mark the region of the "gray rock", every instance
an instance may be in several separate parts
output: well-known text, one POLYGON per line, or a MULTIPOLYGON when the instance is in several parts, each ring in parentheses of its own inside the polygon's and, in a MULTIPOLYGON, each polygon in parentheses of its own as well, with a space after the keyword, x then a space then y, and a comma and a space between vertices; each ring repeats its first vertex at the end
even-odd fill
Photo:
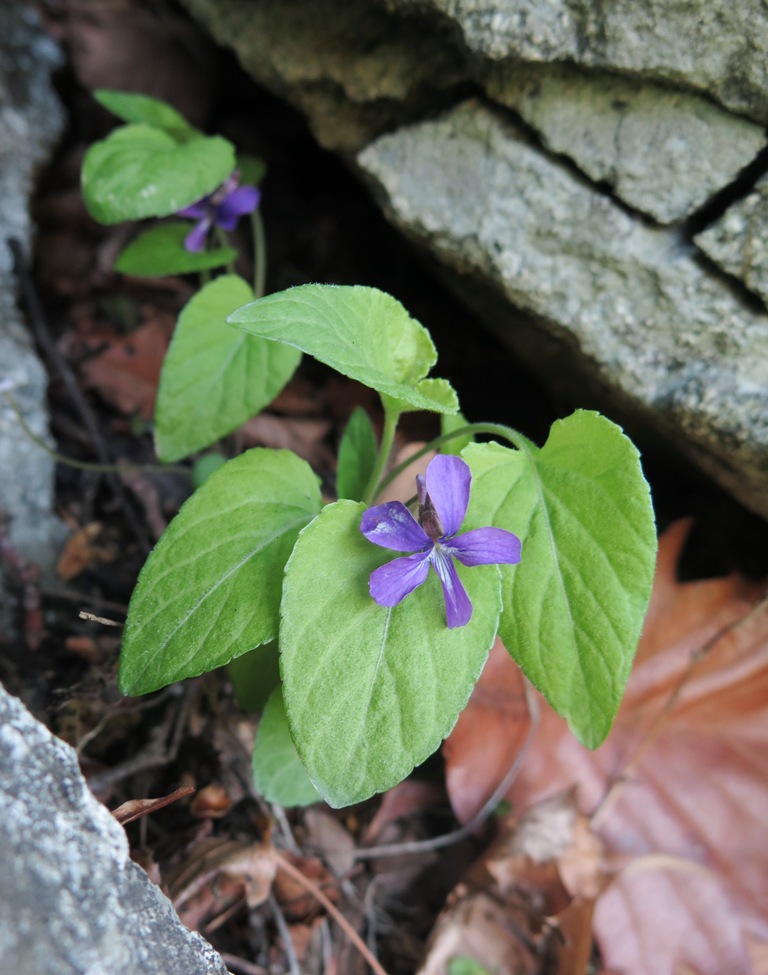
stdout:
POLYGON ((752 192, 728 209, 721 218, 694 238, 696 244, 725 271, 739 279, 768 305, 768 178, 763 177, 755 186, 752 192))
POLYGON ((429 110, 435 98, 462 79, 463 62, 438 28, 425 29, 422 23, 409 18, 394 31, 386 12, 369 0, 274 0, 183 0, 185 6, 221 43, 233 48, 246 71, 255 79, 302 110, 310 120, 315 136, 322 145, 343 150, 356 150, 374 136, 404 120, 411 120, 429 110))
POLYGON ((671 223, 685 218, 736 177, 767 142, 761 127, 729 113, 699 96, 602 73, 587 74, 564 64, 530 65, 498 65, 488 72, 486 90, 493 99, 514 109, 542 135, 544 143, 552 151, 568 155, 592 180, 606 182, 623 201, 662 222, 671 223))
POLYGON ((183 928, 169 900, 130 859, 124 830, 90 792, 79 770, 74 750, 54 736, 0 686, 0 955, 3 971, 17 975, 228 975, 222 959, 201 936, 183 928))
MULTIPOLYGON (((13 387, 13 395, 28 426, 39 436, 47 439, 46 377, 14 300, 16 286, 12 271, 12 260, 6 239, 16 237, 25 248, 29 246, 30 230, 28 208, 34 174, 62 129, 63 115, 47 76, 60 59, 54 44, 41 34, 31 10, 21 6, 1 5, 0 14, 0 228, 0 384, 13 387)), ((49 456, 26 435, 4 395, 0 394, 0 507, 12 517, 10 535, 13 546, 27 559, 44 567, 52 562, 56 540, 61 538, 60 527, 53 515, 53 464, 49 456)), ((8 633, 9 594, 3 592, 0 573, 0 625, 8 633)))
POLYGON ((513 306, 529 312, 601 390, 684 449, 746 505, 768 517, 768 316, 752 312, 723 282, 708 274, 673 231, 649 228, 543 154, 524 135, 490 109, 469 101, 439 120, 421 123, 380 138, 358 156, 359 165, 374 183, 390 216, 404 231, 460 273, 451 275, 454 286, 471 294, 478 282, 508 302, 500 329, 503 337, 536 368, 548 367, 541 341, 521 342, 513 306))
POLYGON ((612 0, 608 3, 597 3, 592 0, 381 0, 391 11, 432 11, 450 20, 460 30, 466 44, 477 55, 492 60, 567 61, 589 67, 625 72, 707 93, 726 107, 762 122, 768 121, 768 10, 763 0, 644 0, 612 0))

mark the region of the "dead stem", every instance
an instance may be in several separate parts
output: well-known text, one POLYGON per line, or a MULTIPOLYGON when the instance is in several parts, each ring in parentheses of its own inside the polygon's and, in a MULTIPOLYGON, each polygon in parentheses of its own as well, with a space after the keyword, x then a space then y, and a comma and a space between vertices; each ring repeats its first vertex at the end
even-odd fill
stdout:
POLYGON ((278 869, 282 870, 298 883, 314 897, 341 928, 376 975, 388 975, 384 969, 359 935, 345 917, 319 888, 297 868, 275 851, 278 869))

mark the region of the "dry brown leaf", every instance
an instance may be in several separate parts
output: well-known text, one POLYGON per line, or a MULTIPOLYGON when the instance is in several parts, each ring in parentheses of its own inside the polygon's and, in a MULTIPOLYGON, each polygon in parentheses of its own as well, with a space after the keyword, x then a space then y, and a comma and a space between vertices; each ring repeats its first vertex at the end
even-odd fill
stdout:
MULTIPOLYGON (((464 882, 457 889, 437 923, 421 975, 444 975, 448 962, 459 954, 471 957, 492 971, 510 971, 518 975, 546 971, 555 975, 584 975, 592 948, 592 897, 570 894, 563 883, 562 864, 582 859, 589 826, 577 809, 574 791, 570 790, 531 807, 519 823, 510 824, 507 830, 471 869, 464 882)), ((583 888, 600 889, 605 874, 599 845, 594 839, 590 849, 599 854, 582 863, 580 881, 583 888)))
POLYGON ((148 321, 126 336, 111 339, 108 347, 98 355, 83 364, 80 371, 85 386, 96 389, 105 400, 127 415, 137 413, 146 421, 152 418, 160 371, 168 345, 167 330, 157 321, 148 321))
POLYGON ((186 785, 163 797, 151 799, 140 799, 128 800, 112 811, 112 815, 122 826, 134 820, 164 807, 194 792, 194 788, 186 785))
POLYGON ((466 823, 481 809, 509 770, 529 732, 530 719, 520 672, 501 642, 497 638, 467 706, 442 748, 446 764, 446 785, 453 809, 460 822, 466 823))
POLYGON ((95 543, 103 531, 103 525, 99 522, 92 522, 75 531, 66 541, 56 567, 57 574, 65 581, 69 581, 96 562, 111 562, 116 558, 118 551, 114 543, 104 544, 95 543))
POLYGON ((354 853, 355 843, 351 834, 337 818, 320 807, 310 807, 304 814, 304 822, 307 829, 309 842, 314 850, 319 853, 337 876, 343 876, 353 869, 355 861, 354 853))
POLYGON ((638 975, 657 975, 685 964, 705 975, 750 972, 741 929, 763 936, 768 932, 768 844, 765 840, 764 814, 768 801, 768 605, 757 602, 758 588, 738 577, 679 584, 674 571, 689 526, 679 522, 662 537, 653 598, 625 699, 610 737, 595 753, 580 746, 562 721, 542 700, 540 726, 509 796, 521 809, 576 783, 581 810, 592 815, 593 829, 619 864, 643 857, 643 869, 624 869, 597 902, 595 930, 607 966, 638 975))

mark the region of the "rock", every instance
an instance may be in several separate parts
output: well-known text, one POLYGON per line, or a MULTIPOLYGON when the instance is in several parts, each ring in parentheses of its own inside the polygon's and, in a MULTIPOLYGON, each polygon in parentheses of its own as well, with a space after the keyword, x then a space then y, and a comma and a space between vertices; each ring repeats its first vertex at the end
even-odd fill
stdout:
POLYGON ((74 750, 55 737, 0 685, 0 863, 0 958, 10 975, 228 975, 222 959, 201 936, 183 927, 169 900, 130 859, 124 830, 90 792, 80 772, 74 750))
POLYGON ((708 94, 725 107, 761 122, 768 122, 768 9, 762 0, 688 0, 679 4, 664 0, 613 0, 609 3, 596 3, 592 0, 382 0, 391 11, 431 11, 454 24, 473 53, 489 60, 563 61, 669 83, 708 94))
POLYGON ((665 224, 685 219, 725 185, 729 184, 767 143, 761 127, 722 110, 704 98, 652 84, 599 73, 587 73, 562 64, 532 65, 499 65, 487 74, 487 91, 496 101, 513 108, 542 135, 545 147, 568 156, 594 181, 606 182, 623 201, 665 224))
POLYGON ((419 117, 436 103, 445 104, 443 93, 462 79, 462 57, 456 57, 451 44, 444 42, 443 31, 433 28, 426 32, 420 22, 409 21, 402 33, 394 32, 385 11, 369 0, 260 0, 259 4, 246 0, 184 0, 185 7, 200 20, 219 42, 233 48, 245 70, 271 90, 292 102, 309 117, 315 136, 323 146, 353 151, 396 123, 419 117))
MULTIPOLYGON (((690 238, 691 215, 699 222, 722 192, 741 193, 768 158, 762 125, 768 121, 768 9, 761 0, 688 0, 684 3, 575 0, 353 0, 340 6, 328 0, 182 0, 221 43, 232 46, 251 76, 303 110, 320 141, 352 160, 356 152, 395 222, 448 266, 466 272, 447 281, 554 386, 579 377, 614 415, 620 410, 633 433, 663 434, 748 506, 768 516, 765 321, 744 292, 701 257, 690 238), (464 99, 468 86, 484 100, 505 106, 499 114, 477 107, 454 110, 440 122, 425 122, 464 99), (514 127, 513 112, 532 128, 549 154, 514 127), (646 215, 670 229, 649 227, 646 215)), ((759 293, 760 258, 748 258, 750 247, 762 254, 760 238, 737 230, 737 239, 726 243, 723 224, 697 238, 709 255, 759 293)), ((573 399, 585 406, 586 386, 573 387, 573 399)))
POLYGON ((695 243, 726 272, 736 277, 768 304, 768 178, 762 178, 746 197, 730 207, 720 219, 694 238, 695 243))
MULTIPOLYGON (((29 203, 36 167, 43 162, 62 128, 63 112, 49 84, 48 74, 60 61, 55 45, 41 33, 31 10, 19 5, 1 5, 0 10, 0 228, 0 386, 9 386, 27 425, 39 436, 47 439, 46 376, 14 299, 16 288, 7 238, 15 237, 28 249, 30 238, 29 203)), ((56 543, 61 537, 60 527, 53 515, 53 460, 28 438, 4 394, 0 394, 0 495, 0 506, 11 518, 10 537, 12 545, 27 560, 45 567, 51 564, 56 543)), ((0 626, 7 635, 10 631, 9 595, 2 592, 3 572, 0 572, 0 626)))
POLYGON ((523 133, 485 105, 469 100, 439 120, 420 123, 381 137, 358 156, 359 165, 374 183, 390 216, 408 235, 460 273, 451 276, 457 290, 477 293, 478 282, 509 302, 503 322, 495 322, 503 338, 542 372, 541 341, 523 339, 509 305, 527 311, 573 357, 573 349, 593 388, 604 390, 673 439, 746 505, 768 518, 768 315, 757 313, 694 259, 690 247, 673 231, 648 227, 538 150, 523 133))

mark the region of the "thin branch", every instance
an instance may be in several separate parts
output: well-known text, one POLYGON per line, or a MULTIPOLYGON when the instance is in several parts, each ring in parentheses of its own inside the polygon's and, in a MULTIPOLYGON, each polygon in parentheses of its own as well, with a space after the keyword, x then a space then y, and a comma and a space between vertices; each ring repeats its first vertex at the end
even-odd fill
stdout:
POLYGON ((278 931, 283 942, 286 959, 288 963, 290 975, 302 975, 298 959, 287 922, 278 902, 274 894, 270 894, 269 898, 269 902, 278 931))
POLYGON ((384 969, 357 932, 344 916, 322 891, 321 889, 275 850, 275 856, 279 869, 285 872, 311 894, 341 928, 376 975, 388 975, 384 969))

